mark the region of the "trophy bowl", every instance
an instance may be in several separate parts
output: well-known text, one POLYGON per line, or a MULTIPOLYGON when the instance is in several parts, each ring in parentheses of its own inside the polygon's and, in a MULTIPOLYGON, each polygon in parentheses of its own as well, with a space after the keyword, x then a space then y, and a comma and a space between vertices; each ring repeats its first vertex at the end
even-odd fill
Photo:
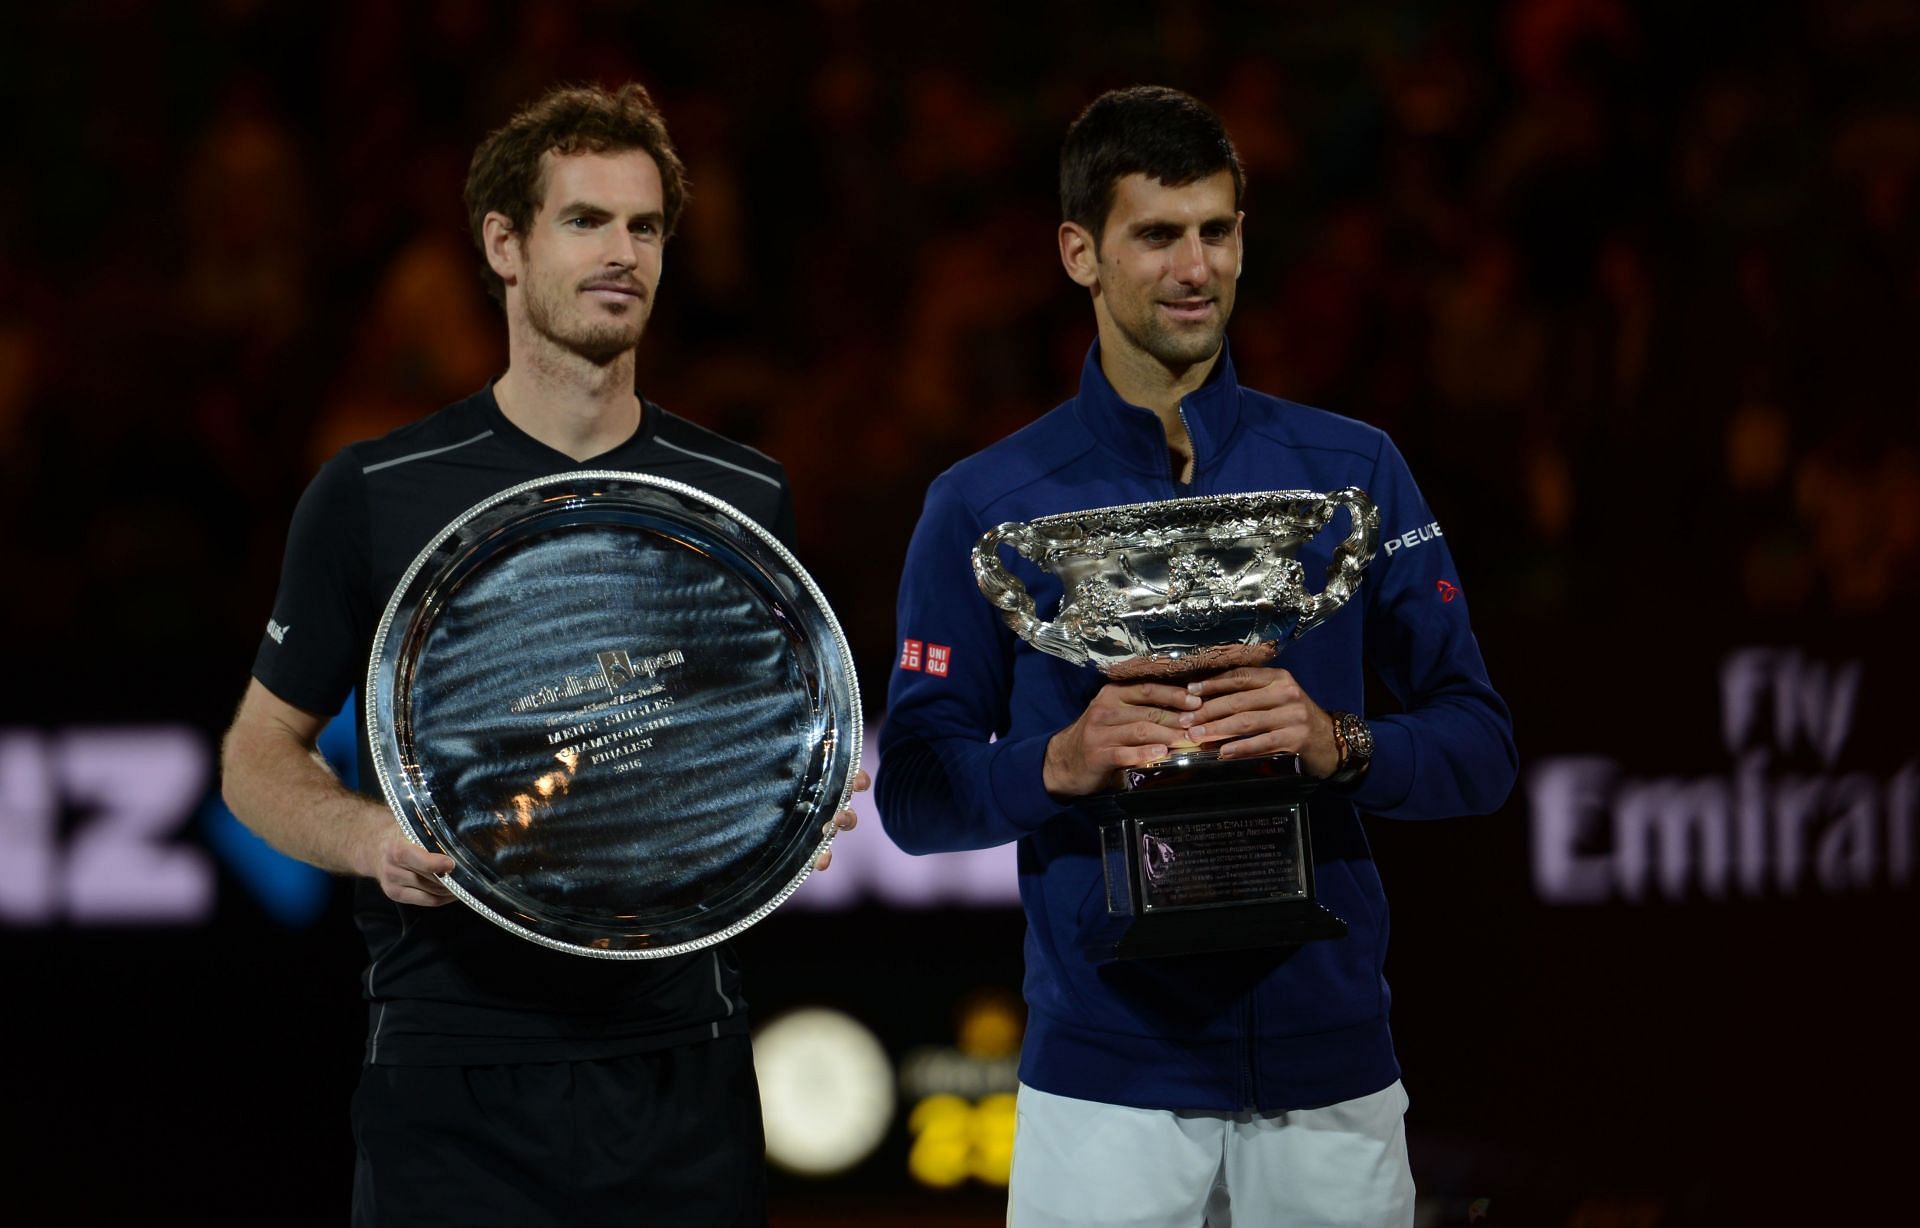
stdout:
MULTIPOLYGON (((1188 498, 1070 512, 1000 525, 981 536, 971 555, 978 585, 1016 634, 1041 651, 1093 668, 1114 682, 1178 682, 1232 668, 1266 664, 1291 640, 1325 621, 1352 597, 1372 556, 1380 516, 1363 490, 1348 488, 1328 494, 1297 490, 1188 498), (999 558, 1006 545, 1062 582, 1061 606, 1051 621, 1039 619, 1031 593, 999 558), (1351 519, 1319 592, 1309 592, 1298 551, 1328 527, 1341 507, 1351 519)), ((1307 796, 1318 783, 1304 775, 1299 755, 1287 753, 1230 761, 1191 741, 1174 741, 1166 758, 1122 773, 1120 789, 1080 799, 1079 805, 1098 823, 1106 908, 1081 937, 1092 960, 1172 957, 1340 938, 1348 924, 1316 901, 1307 796)))
POLYGON ((366 730, 381 791, 407 838, 455 861, 444 882, 467 906, 511 932, 548 948, 600 958, 639 959, 676 955, 721 941, 763 918, 798 887, 831 837, 822 829, 849 797, 862 743, 860 699, 850 649, 816 585, 780 542, 741 511, 690 486, 640 473, 583 470, 520 484, 473 506, 425 546, 396 587, 375 634, 365 691, 366 730))
POLYGON ((1077 664, 1089 664, 1114 681, 1175 681, 1272 660, 1285 643, 1325 621, 1351 598, 1373 553, 1379 514, 1365 492, 1352 487, 1328 494, 1300 490, 1194 497, 1069 512, 999 525, 982 536, 971 554, 977 583, 1013 630, 1036 648, 1077 664), (1350 512, 1350 532, 1335 549, 1326 581, 1318 593, 1309 592, 1297 552, 1329 525, 1342 506, 1350 512), (1026 587, 1000 560, 1005 545, 1061 580, 1064 596, 1055 618, 1043 622, 1026 587))

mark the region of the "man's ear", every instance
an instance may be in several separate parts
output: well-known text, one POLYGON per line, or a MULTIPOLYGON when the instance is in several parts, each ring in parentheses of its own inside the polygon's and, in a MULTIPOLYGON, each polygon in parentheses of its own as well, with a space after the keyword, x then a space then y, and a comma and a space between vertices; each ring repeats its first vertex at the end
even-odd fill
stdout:
POLYGON ((1061 261, 1069 278, 1077 284, 1090 289, 1098 285, 1098 257, 1093 236, 1085 227, 1070 221, 1061 222, 1058 232, 1058 241, 1061 261))
POLYGON ((1235 279, 1239 279, 1244 267, 1245 247, 1244 212, 1240 211, 1235 214, 1235 237, 1237 252, 1235 274, 1235 279))
POLYGON ((488 213, 483 223, 483 250, 489 266, 506 283, 515 284, 523 256, 519 239, 506 215, 497 211, 488 213))

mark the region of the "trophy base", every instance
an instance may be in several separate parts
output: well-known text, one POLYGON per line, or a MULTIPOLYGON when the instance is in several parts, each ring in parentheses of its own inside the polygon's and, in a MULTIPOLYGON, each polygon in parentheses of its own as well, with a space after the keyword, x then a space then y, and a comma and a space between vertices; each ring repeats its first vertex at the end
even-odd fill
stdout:
POLYGON ((1180 756, 1124 772, 1125 790, 1088 799, 1084 807, 1099 821, 1106 888, 1106 915, 1083 942, 1083 950, 1095 962, 1277 947, 1346 936, 1348 923, 1315 901, 1307 796, 1318 783, 1304 775, 1297 754, 1220 762, 1210 754, 1199 757, 1180 756))
POLYGON ((1228 905, 1229 917, 1182 913, 1125 917, 1111 915, 1082 941, 1082 950, 1094 963, 1185 956, 1299 945, 1311 941, 1346 937, 1349 925, 1322 905, 1309 901, 1261 905, 1228 905))

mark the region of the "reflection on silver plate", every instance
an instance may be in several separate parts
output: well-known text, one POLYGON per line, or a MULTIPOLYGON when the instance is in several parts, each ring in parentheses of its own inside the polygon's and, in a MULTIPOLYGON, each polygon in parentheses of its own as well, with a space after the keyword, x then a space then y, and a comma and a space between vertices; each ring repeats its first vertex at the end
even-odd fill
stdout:
POLYGON ((840 627, 812 580, 777 539, 730 505, 680 483, 635 473, 589 470, 520 484, 469 509, 421 552, 396 588, 375 634, 366 688, 368 732, 382 792, 409 838, 456 861, 446 883, 462 901, 502 927, 549 948, 604 958, 659 958, 714 944, 760 920, 797 888, 830 840, 821 828, 847 802, 861 749, 861 714, 853 663, 840 627))

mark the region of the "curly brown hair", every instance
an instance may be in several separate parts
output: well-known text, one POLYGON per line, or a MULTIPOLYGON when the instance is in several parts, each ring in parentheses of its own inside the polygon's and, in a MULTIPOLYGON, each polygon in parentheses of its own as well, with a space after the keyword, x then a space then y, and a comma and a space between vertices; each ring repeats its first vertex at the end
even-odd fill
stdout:
POLYGON ((471 160, 464 193, 472 237, 482 256, 482 276, 494 301, 504 303, 504 284, 485 259, 484 222, 490 212, 503 213, 517 236, 527 232, 546 190, 544 156, 641 150, 650 155, 658 168, 664 192, 665 236, 672 236, 687 196, 685 169, 673 147, 660 112, 643 86, 632 82, 612 91, 596 86, 559 86, 523 109, 482 141, 471 160))

